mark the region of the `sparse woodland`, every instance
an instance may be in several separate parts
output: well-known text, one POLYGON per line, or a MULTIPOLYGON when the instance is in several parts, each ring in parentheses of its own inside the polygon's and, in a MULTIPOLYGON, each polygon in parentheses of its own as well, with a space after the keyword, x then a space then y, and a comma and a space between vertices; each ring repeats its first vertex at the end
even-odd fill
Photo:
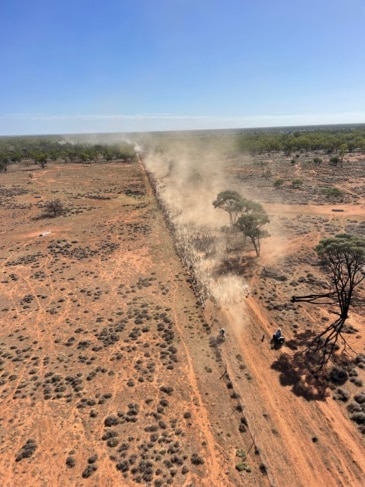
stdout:
POLYGON ((81 163, 109 161, 116 160, 130 162, 135 160, 135 151, 134 144, 121 140, 120 142, 112 144, 92 143, 86 138, 55 136, 35 136, 31 137, 0 137, 0 171, 6 172, 8 164, 23 162, 26 165, 37 164, 43 169, 48 161, 71 162, 77 162, 81 163))
MULTIPOLYGON (((284 198, 288 188, 308 198, 308 181, 288 175, 291 171, 295 177, 299 171, 308 175, 316 174, 315 169, 323 164, 328 167, 326 183, 322 188, 316 188, 316 194, 310 195, 313 199, 331 203, 350 202, 349 197, 357 201, 364 186, 360 186, 350 195, 342 188, 338 187, 342 177, 341 170, 348 174, 349 168, 343 168, 347 156, 362 152, 365 148, 365 129, 361 126, 333 128, 325 127, 293 130, 285 129, 268 131, 248 130, 244 132, 234 131, 226 134, 226 138, 232 142, 228 150, 227 140, 222 145, 227 154, 262 154, 262 176, 278 191, 279 199, 284 198), (286 177, 275 178, 268 162, 264 160, 281 153, 287 158, 295 154, 288 165, 294 169, 283 172, 286 177), (336 165, 341 167, 335 170, 336 165)), ((332 273, 326 273, 327 282, 325 287, 334 288, 330 293, 318 294, 318 299, 308 298, 309 302, 320 301, 321 296, 333 299, 329 304, 337 303, 340 309, 340 320, 326 327, 308 344, 313 352, 313 344, 320 357, 321 369, 339 348, 338 341, 339 337, 346 344, 341 332, 348 315, 347 311, 353 301, 355 288, 362 284, 364 276, 364 264, 361 251, 363 243, 360 236, 348 234, 347 251, 357 241, 356 254, 350 252, 351 257, 355 259, 355 264, 346 252, 338 256, 337 266, 332 262, 332 273)), ((213 202, 213 208, 224 210, 229 216, 229 225, 220 230, 226 234, 227 250, 237 237, 237 232, 242 232, 241 251, 247 253, 247 238, 251 243, 259 258, 261 239, 270 235, 264 226, 271 222, 261 203, 242 196, 237 190, 222 190, 213 202)), ((194 230, 195 237, 193 242, 185 242, 182 247, 190 248, 195 246, 197 250, 209 254, 217 248, 216 238, 213 232, 203 226, 194 230)), ((199 145, 204 141, 207 145, 208 149, 212 147, 216 150, 220 140, 211 133, 188 134, 184 137, 199 151, 203 150, 199 145), (194 139, 199 139, 196 145, 194 139)), ((150 147, 159 155, 165 154, 164 143, 170 143, 157 135, 150 147)), ((203 301, 208 297, 207 285, 197 279, 197 287, 204 294, 203 301)), ((322 257, 328 256, 323 247, 325 239, 315 248, 322 257)), ((306 301, 306 297, 293 296, 292 302, 306 301)), ((232 262, 226 269, 238 273, 232 262)), ((193 259, 184 257, 189 261, 188 266, 195 268, 193 259)), ((242 182, 251 175, 244 175, 245 169, 242 170, 242 182)), ((174 210, 167 208, 168 219, 174 210)), ((336 242, 335 238, 329 242, 336 242)))
POLYGON ((0 251, 2 266, 0 365, 1 426, 3 446, 0 468, 14 486, 41 482, 56 475, 62 484, 75 486, 89 478, 96 485, 198 485, 251 486, 288 485, 317 485, 320 470, 329 486, 338 481, 359 486, 364 476, 362 439, 365 429, 364 279, 365 251, 365 129, 355 128, 261 132, 257 131, 133 134, 128 142, 95 143, 83 138, 68 141, 67 137, 0 138, 0 213, 3 229, 0 251), (272 334, 280 325, 286 338, 284 345, 277 350, 270 345, 272 334), (300 454, 302 462, 293 462, 300 454))

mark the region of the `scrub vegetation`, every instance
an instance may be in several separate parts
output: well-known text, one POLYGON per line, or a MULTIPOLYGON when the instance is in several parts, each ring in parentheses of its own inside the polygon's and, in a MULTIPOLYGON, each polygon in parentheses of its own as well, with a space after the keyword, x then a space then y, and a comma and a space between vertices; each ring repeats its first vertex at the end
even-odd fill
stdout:
POLYGON ((265 143, 272 137, 350 137, 363 129, 355 128, 263 132, 221 131, 186 133, 131 134, 128 138, 113 136, 2 138, 0 144, 6 155, 6 170, 0 174, 1 263, 2 267, 0 303, 0 381, 2 449, 0 464, 3 485, 18 486, 57 482, 72 486, 91 481, 92 485, 204 486, 335 485, 361 485, 364 474, 365 369, 363 304, 364 300, 365 154, 360 147, 308 149, 300 144, 290 156, 283 146, 276 151, 265 143), (269 345, 272 335, 279 326, 285 336, 285 344, 277 349, 269 345), (265 149, 253 149, 242 142, 249 137, 261 141, 265 149), (35 149, 45 157, 29 157, 35 149), (338 156, 337 167, 331 159, 338 156))

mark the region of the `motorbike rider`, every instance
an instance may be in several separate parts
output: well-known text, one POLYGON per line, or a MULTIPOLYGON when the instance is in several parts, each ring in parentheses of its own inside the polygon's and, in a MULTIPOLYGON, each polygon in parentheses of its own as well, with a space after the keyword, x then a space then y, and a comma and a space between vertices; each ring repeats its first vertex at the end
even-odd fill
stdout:
POLYGON ((278 328, 274 334, 274 339, 277 341, 284 341, 284 335, 283 337, 281 328, 278 328))

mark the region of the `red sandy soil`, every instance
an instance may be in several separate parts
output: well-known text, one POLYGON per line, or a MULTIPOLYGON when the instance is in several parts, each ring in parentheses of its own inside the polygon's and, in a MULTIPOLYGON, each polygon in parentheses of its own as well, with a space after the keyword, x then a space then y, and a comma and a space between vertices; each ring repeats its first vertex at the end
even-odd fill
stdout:
MULTIPOLYGON (((0 243, 1 273, 0 315, 2 326, 0 336, 0 452, 0 486, 124 486, 145 485, 208 486, 364 486, 365 473, 363 436, 347 414, 346 404, 333 400, 333 389, 317 390, 304 379, 301 390, 280 365, 280 356, 291 362, 295 349, 272 350, 268 341, 279 323, 289 340, 295 337, 294 321, 313 330, 326 312, 308 305, 295 306, 280 314, 266 306, 276 292, 276 302, 288 302, 293 290, 288 284, 272 280, 269 270, 293 265, 293 279, 310 270, 307 262, 286 262, 319 241, 313 223, 306 223, 313 231, 301 236, 289 229, 290 239, 272 231, 270 246, 263 244, 260 262, 248 272, 250 295, 239 303, 218 308, 210 302, 201 310, 189 285, 190 277, 175 253, 173 243, 142 167, 125 164, 112 163, 87 166, 52 164, 43 170, 13 166, 0 178, 0 243), (64 216, 42 219, 42 202, 59 197, 68 211, 64 216), (220 325, 227 329, 226 342, 216 345, 215 341, 220 325)), ((341 206, 344 212, 333 214, 333 205, 270 205, 273 231, 284 212, 291 221, 297 214, 323 216, 338 223, 354 215, 358 222, 364 220, 364 205, 341 206)), ((364 352, 363 318, 357 309, 350 316, 359 332, 349 338, 355 353, 364 352)), ((344 386, 352 396, 364 389, 348 381, 344 386)), ((358 378, 364 380, 364 370, 357 367, 358 378)), ((295 292, 309 288, 303 283, 295 292)))
MULTIPOLYGON (((284 352, 272 350, 267 346, 270 337, 278 325, 285 329, 287 340, 294 337, 287 325, 287 320, 274 322, 255 295, 251 295, 246 300, 243 314, 241 305, 221 310, 230 325, 230 333, 224 345, 224 356, 230 376, 235 388, 244 399, 245 409, 255 441, 261 452, 264 463, 270 465, 269 476, 272 485, 288 485, 302 486, 327 484, 328 485, 363 485, 364 473, 364 442, 356 428, 349 420, 342 405, 332 399, 329 389, 323 393, 311 387, 309 392, 297 395, 293 393, 293 383, 278 380, 278 371, 270 367, 274 356, 284 352), (231 359, 237 353, 241 353, 251 380, 245 380, 237 362, 231 359)), ((285 250, 281 245, 281 252, 294 252, 311 242, 304 242, 302 238, 290 243, 285 250)), ((277 257, 269 252, 261 258, 262 265, 272 265, 277 257)), ((356 341, 355 349, 359 352, 364 351, 364 339, 356 341)), ((290 357, 295 353, 286 347, 284 353, 290 357)), ((363 316, 357 316, 358 320, 359 326, 363 326, 363 316)), ((358 392, 356 387, 349 388, 354 394, 358 392)), ((255 276, 252 283, 254 289, 256 279, 262 278, 255 276)), ((324 215, 328 209, 324 208, 324 215)))
MULTIPOLYGON (((294 373, 289 366, 295 364, 296 350, 285 347, 279 351, 272 350, 266 345, 276 328, 281 325, 288 341, 296 338, 298 326, 293 327, 293 321, 302 326, 301 318, 305 317, 310 332, 322 329, 318 327, 320 317, 331 318, 322 307, 305 304, 274 315, 262 301, 288 303, 293 294, 311 294, 314 288, 305 283, 294 292, 293 288, 270 279, 270 268, 286 274, 290 268, 289 279, 297 279, 312 270, 303 256, 310 253, 323 235, 323 222, 333 225, 336 234, 346 230, 346 224, 362 225, 365 220, 365 204, 363 196, 354 203, 310 204, 306 205, 274 203, 264 205, 270 217, 272 234, 267 243, 263 243, 259 262, 262 267, 251 272, 250 293, 244 304, 234 305, 220 311, 229 325, 230 334, 225 342, 223 356, 236 391, 242 395, 250 427, 265 464, 270 466, 268 476, 272 485, 304 486, 324 485, 359 486, 364 485, 365 471, 365 451, 364 438, 351 421, 342 401, 334 400, 333 390, 317 384, 305 369, 294 368, 294 373), (243 364, 231 359, 237 353, 242 354, 246 373, 241 370, 243 364), (307 225, 303 235, 294 230, 295 225, 307 225), (284 230, 283 219, 290 223, 284 230), (245 381, 248 372, 250 379, 245 381)), ((349 360, 365 350, 365 342, 362 330, 364 325, 363 308, 354 308, 351 313, 350 322, 358 332, 355 337, 351 334, 347 340, 352 347, 344 357, 349 360)), ((349 396, 364 393, 364 369, 356 369, 356 375, 362 379, 356 384, 347 382, 344 387, 349 396)), ((345 189, 351 194, 351 184, 336 185, 345 189)), ((304 182, 313 177, 311 171, 304 173, 304 182)), ((354 185, 362 182, 354 176, 353 181, 354 185)), ((350 181, 350 170, 344 179, 350 181)))

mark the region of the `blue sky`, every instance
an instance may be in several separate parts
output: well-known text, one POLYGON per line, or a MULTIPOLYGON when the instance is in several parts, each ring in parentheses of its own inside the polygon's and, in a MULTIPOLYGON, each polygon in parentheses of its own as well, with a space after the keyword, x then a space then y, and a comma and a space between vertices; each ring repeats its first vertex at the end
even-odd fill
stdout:
POLYGON ((365 123, 365 0, 61 0, 0 0, 0 135, 64 133, 119 132, 160 130, 259 127, 337 123, 365 123))

